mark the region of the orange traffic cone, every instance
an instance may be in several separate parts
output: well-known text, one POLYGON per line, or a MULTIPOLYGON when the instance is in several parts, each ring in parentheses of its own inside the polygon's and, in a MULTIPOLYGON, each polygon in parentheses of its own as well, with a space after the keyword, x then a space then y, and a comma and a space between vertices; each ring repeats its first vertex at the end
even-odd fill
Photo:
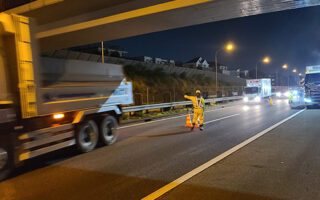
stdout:
POLYGON ((271 97, 270 100, 270 105, 273 105, 273 101, 271 97))
POLYGON ((185 127, 192 127, 193 126, 191 121, 189 112, 188 111, 186 122, 185 127))
MULTIPOLYGON (((190 115, 188 112, 187 117, 185 127, 193 127, 192 122, 190 116, 190 115)), ((198 127, 198 124, 197 121, 194 127, 198 127)))

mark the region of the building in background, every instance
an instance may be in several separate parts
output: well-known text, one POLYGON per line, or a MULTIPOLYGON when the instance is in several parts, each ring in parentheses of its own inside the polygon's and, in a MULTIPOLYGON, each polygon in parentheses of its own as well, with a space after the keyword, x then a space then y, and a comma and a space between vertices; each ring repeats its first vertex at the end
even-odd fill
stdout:
POLYGON ((167 64, 168 64, 168 60, 160 58, 154 58, 153 60, 155 64, 164 64, 162 65, 167 64))
POLYGON ((139 61, 147 63, 153 63, 153 58, 148 56, 140 56, 138 57, 134 57, 130 58, 130 59, 139 61))
POLYGON ((183 65, 184 67, 193 68, 208 69, 209 69, 209 65, 210 66, 208 62, 206 61, 208 60, 206 60, 201 57, 197 57, 187 62, 183 65))

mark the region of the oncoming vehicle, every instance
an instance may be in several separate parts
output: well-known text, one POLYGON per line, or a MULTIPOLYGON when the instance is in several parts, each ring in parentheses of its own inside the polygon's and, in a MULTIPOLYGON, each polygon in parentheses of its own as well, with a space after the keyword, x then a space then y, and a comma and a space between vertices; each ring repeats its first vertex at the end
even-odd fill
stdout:
POLYGON ((250 102, 259 103, 263 99, 271 96, 271 80, 269 79, 250 79, 252 80, 247 80, 247 87, 245 87, 244 92, 244 99, 243 97, 244 102, 250 102))

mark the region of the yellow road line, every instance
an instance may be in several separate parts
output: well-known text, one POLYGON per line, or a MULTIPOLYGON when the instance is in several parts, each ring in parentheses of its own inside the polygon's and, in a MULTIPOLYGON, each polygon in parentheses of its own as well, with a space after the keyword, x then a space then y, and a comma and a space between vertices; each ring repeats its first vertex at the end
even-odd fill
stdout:
POLYGON ((191 171, 170 183, 166 185, 158 190, 143 198, 141 199, 144 200, 152 200, 157 199, 178 186, 196 175, 215 164, 245 146, 262 136, 277 127, 301 113, 305 111, 305 109, 304 109, 275 124, 250 138, 232 148, 216 157, 200 166, 191 171))
POLYGON ((175 0, 155 5, 126 12, 102 18, 76 24, 61 27, 54 29, 41 32, 37 34, 37 38, 43 38, 61 34, 92 28, 94 27, 112 23, 130 19, 139 17, 153 14, 167 11, 180 8, 187 7, 195 5, 213 1, 214 0, 175 0))

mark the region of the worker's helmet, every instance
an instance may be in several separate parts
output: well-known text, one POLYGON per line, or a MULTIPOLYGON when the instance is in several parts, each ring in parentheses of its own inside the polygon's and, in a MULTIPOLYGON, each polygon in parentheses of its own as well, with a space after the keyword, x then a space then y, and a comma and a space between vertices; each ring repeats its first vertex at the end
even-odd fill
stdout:
POLYGON ((201 94, 200 90, 196 90, 196 94, 201 94))

